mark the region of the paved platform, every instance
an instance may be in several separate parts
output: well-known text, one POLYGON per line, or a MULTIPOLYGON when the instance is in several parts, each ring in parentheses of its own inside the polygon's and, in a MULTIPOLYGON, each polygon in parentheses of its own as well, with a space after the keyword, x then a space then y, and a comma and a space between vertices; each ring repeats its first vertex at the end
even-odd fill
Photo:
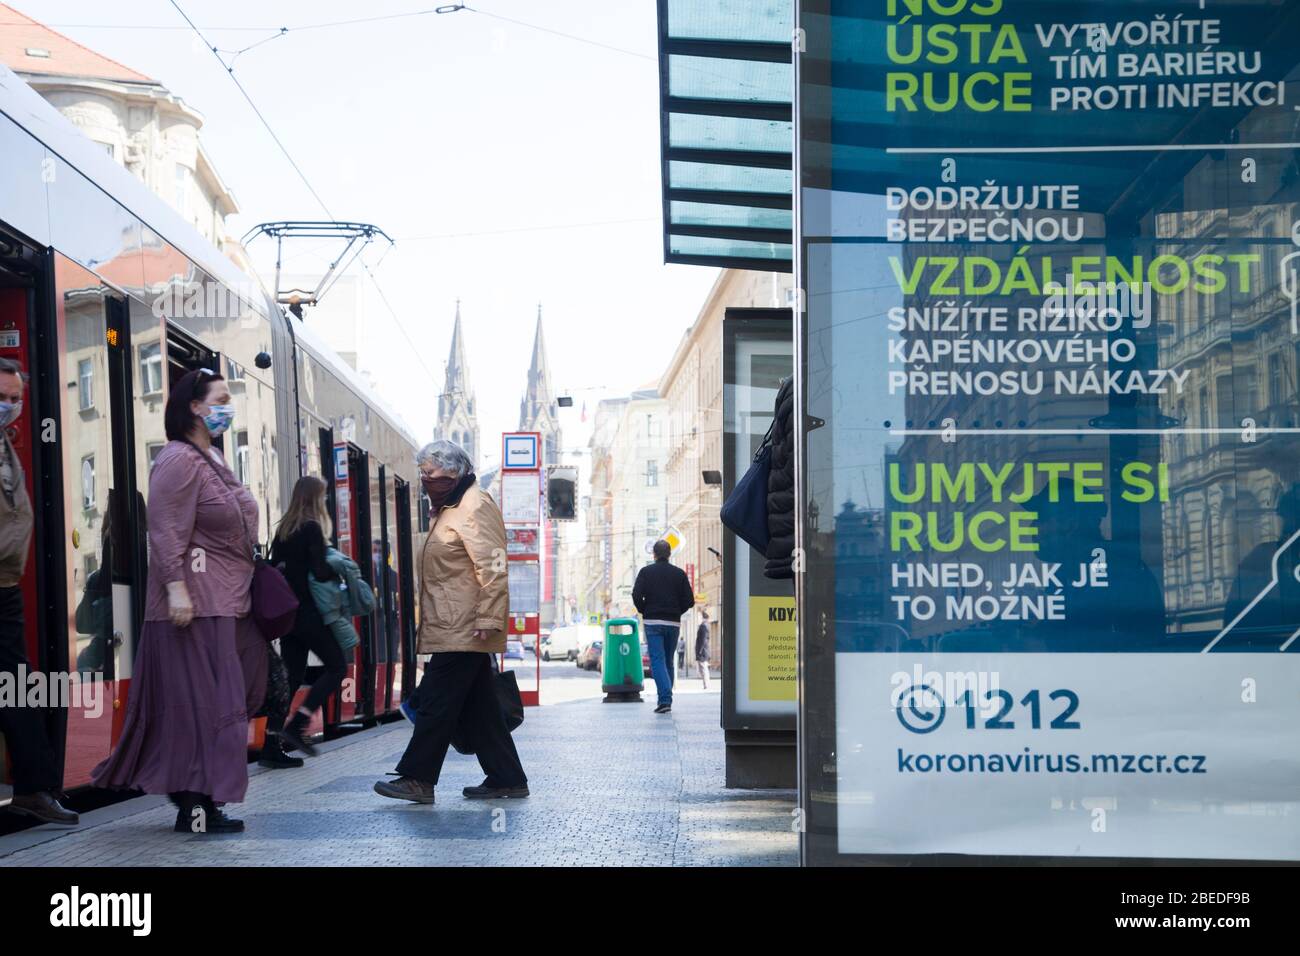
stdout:
MULTIPOLYGON (((390 724, 331 742, 302 769, 269 771, 252 766, 248 799, 233 811, 247 822, 245 834, 197 836, 170 832, 176 813, 163 797, 144 797, 85 814, 81 827, 66 830, 45 826, 0 838, 0 866, 318 866, 359 865, 764 866, 797 864, 797 839, 792 827, 793 791, 728 791, 723 788, 723 746, 716 686, 706 693, 690 680, 676 696, 672 715, 653 715, 653 704, 603 704, 593 696, 530 709, 515 737, 533 792, 527 800, 465 801, 460 788, 482 782, 477 760, 450 752, 433 807, 383 799, 371 790, 373 783, 392 770, 411 732, 407 723, 390 724)), ((647 701, 653 701, 653 683, 647 682, 647 701)))

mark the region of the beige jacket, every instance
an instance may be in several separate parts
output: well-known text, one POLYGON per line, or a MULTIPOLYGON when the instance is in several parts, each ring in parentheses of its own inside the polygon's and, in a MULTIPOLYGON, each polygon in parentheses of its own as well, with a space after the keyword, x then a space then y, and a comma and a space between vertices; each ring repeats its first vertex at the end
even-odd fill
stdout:
POLYGON ((420 622, 418 641, 420 654, 457 651, 505 652, 508 605, 508 584, 505 526, 495 501, 475 483, 468 488, 457 505, 444 507, 437 516, 420 551, 420 622), (474 638, 476 628, 492 632, 485 641, 474 638))
POLYGON ((0 587, 13 587, 20 584, 25 569, 33 526, 33 511, 27 491, 24 472, 18 456, 4 431, 0 427, 0 454, 8 453, 13 471, 16 487, 12 504, 0 490, 0 587))

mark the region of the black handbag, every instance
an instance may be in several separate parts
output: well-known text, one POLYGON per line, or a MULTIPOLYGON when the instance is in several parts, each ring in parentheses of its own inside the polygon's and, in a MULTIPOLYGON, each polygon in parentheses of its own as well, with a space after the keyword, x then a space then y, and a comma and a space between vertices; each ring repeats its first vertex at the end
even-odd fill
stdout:
POLYGON ((724 502, 720 511, 721 523, 761 553, 765 553, 770 539, 767 498, 769 477, 771 470, 772 434, 775 423, 774 419, 755 454, 751 465, 724 502))
MULTIPOLYGON (((498 699, 502 709, 508 731, 513 732, 524 721, 524 708, 516 677, 513 671, 496 672, 495 685, 498 699)), ((477 747, 474 727, 466 721, 463 713, 452 736, 452 746, 461 755, 474 755, 477 747)))
POLYGON ((268 665, 266 691, 262 706, 256 714, 249 716, 254 718, 258 717, 287 716, 291 701, 291 690, 286 666, 273 643, 267 641, 268 665))

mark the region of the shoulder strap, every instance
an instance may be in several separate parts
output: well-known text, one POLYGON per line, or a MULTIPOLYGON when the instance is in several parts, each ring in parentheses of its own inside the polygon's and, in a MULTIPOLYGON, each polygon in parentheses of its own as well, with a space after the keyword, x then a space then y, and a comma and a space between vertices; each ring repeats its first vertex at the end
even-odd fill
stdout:
POLYGON ((773 432, 777 421, 775 415, 769 425, 759 446, 754 453, 753 460, 757 462, 764 450, 771 446, 773 442, 773 432))
MULTIPOLYGON (((213 471, 218 479, 223 491, 233 498, 224 476, 218 468, 209 453, 204 453, 191 443, 190 448, 202 458, 213 471)), ((257 555, 242 508, 237 500, 233 500, 233 504, 240 518, 251 559, 256 563, 257 555)))

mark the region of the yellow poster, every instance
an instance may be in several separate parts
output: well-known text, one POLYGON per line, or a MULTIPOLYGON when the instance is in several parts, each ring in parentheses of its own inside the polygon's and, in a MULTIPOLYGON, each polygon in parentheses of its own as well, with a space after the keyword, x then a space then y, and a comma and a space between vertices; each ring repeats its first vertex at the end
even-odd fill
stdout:
POLYGON ((749 601, 749 668, 748 683, 750 699, 756 701, 795 701, 797 696, 795 601, 793 597, 750 596, 749 601))

